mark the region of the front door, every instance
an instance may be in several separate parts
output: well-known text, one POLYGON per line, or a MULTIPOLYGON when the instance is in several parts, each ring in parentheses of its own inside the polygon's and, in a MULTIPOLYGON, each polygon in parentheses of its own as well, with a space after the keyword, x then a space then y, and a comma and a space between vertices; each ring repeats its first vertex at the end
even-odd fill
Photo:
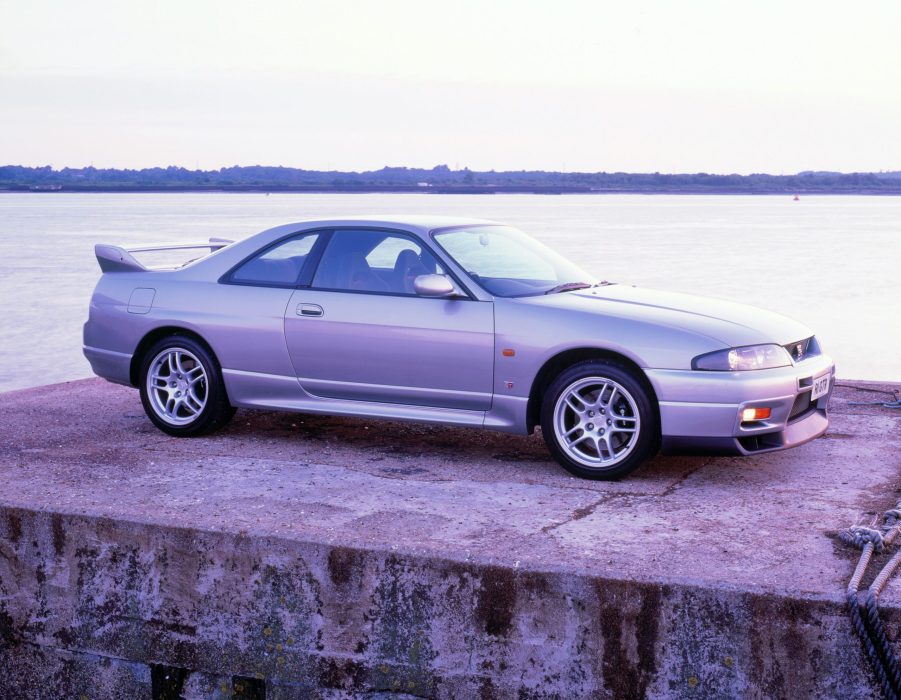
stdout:
POLYGON ((486 411, 491 407, 493 376, 494 336, 493 303, 464 298, 442 299, 416 296, 411 281, 419 274, 443 272, 434 257, 417 240, 407 234, 381 230, 335 230, 321 260, 311 287, 294 291, 285 314, 285 332, 290 358, 303 389, 319 397, 486 411))

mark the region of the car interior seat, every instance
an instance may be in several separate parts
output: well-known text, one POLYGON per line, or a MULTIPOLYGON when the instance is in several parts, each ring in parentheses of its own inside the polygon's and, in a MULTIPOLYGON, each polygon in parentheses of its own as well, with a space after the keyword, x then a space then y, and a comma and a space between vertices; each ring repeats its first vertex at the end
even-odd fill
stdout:
POLYGON ((393 291, 400 293, 415 294, 414 283, 415 278, 420 275, 428 274, 428 270, 417 253, 409 249, 405 249, 400 252, 394 266, 393 283, 393 291))
POLYGON ((340 262, 338 269, 337 288, 365 291, 390 291, 388 284, 372 271, 362 253, 357 250, 346 254, 340 262))

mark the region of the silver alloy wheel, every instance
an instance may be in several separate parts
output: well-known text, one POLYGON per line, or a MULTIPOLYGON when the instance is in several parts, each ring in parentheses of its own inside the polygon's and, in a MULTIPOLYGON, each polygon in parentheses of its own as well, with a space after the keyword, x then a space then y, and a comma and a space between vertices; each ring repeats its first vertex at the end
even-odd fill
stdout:
POLYGON ((155 414, 162 420, 172 425, 179 426, 187 425, 196 420, 206 406, 208 395, 208 378, 201 361, 190 351, 178 346, 165 349, 155 356, 150 365, 146 380, 146 389, 150 404, 155 414))
POLYGON ((556 441, 570 458, 583 466, 607 468, 622 462, 632 451, 637 443, 640 431, 640 418, 637 405, 631 394, 620 383, 601 377, 588 377, 577 380, 565 388, 556 401, 553 422, 556 441))

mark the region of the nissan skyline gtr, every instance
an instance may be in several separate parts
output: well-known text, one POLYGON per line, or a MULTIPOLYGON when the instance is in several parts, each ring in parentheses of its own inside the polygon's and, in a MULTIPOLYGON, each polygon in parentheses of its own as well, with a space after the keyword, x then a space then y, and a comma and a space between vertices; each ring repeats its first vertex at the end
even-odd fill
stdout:
POLYGON ((834 382, 834 365, 810 329, 791 319, 739 303, 602 281, 513 227, 491 221, 425 216, 378 218, 347 217, 282 225, 240 240, 125 248, 99 243, 94 250, 103 273, 93 293, 84 333, 84 353, 98 377, 138 388, 147 417, 166 434, 182 437, 201 435, 225 426, 238 407, 479 427, 526 436, 539 426, 550 453, 570 473, 590 479, 613 479, 633 471, 659 451, 750 455, 799 446, 827 431, 827 406, 834 382), (156 268, 138 260, 143 254, 172 250, 204 253, 183 265, 156 268))

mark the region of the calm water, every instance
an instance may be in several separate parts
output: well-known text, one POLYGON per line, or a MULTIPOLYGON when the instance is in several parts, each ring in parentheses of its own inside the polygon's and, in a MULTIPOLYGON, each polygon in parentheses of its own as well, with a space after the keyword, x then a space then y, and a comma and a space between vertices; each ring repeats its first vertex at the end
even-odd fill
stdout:
POLYGON ((0 391, 90 376, 90 368, 81 355, 81 327, 99 270, 93 252, 94 242, 129 243, 204 240, 211 236, 243 237, 273 225, 310 218, 366 213, 429 213, 476 216, 509 222, 538 237, 602 279, 722 297, 762 306, 797 318, 813 328, 837 362, 839 377, 901 381, 901 197, 806 197, 797 203, 784 196, 641 196, 440 195, 86 194, 1 194, 0 199, 0 312, 4 321, 0 353, 0 391))

